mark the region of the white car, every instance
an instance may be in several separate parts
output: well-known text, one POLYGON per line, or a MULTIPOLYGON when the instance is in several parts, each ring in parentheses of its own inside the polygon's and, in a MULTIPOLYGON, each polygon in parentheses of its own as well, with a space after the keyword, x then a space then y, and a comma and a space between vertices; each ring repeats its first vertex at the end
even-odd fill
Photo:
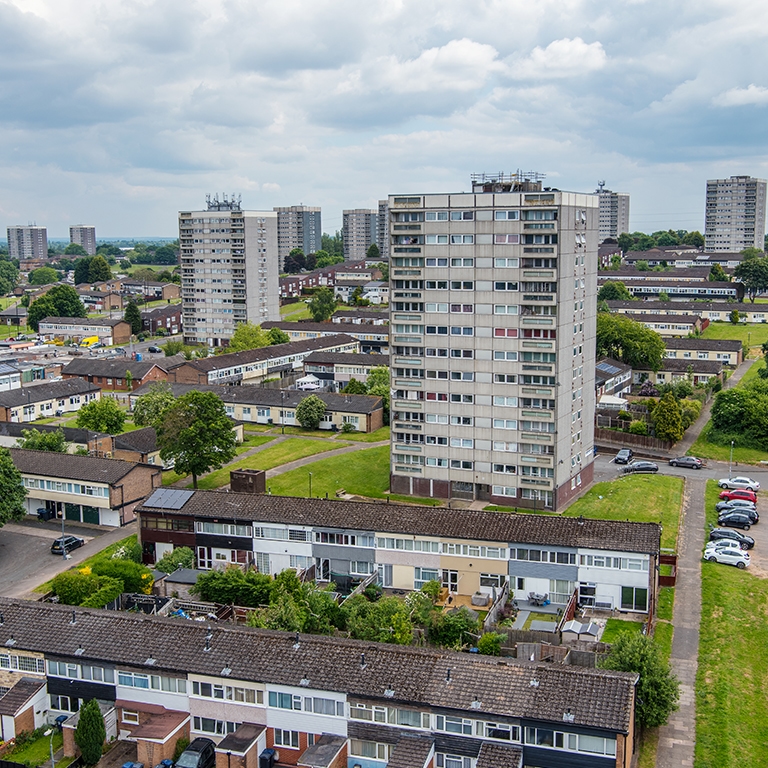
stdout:
POLYGON ((749 478, 750 477, 737 477, 722 479, 717 482, 720 488, 733 490, 738 489, 745 489, 757 492, 760 488, 760 483, 749 478))
POLYGON ((735 549, 736 550, 743 551, 740 542, 732 539, 721 539, 719 540, 707 542, 705 549, 705 558, 710 551, 715 550, 735 549))
POLYGON ((725 547, 706 548, 704 555, 704 559, 709 561, 732 565, 740 569, 744 569, 750 566, 750 556, 745 552, 739 548, 725 547))

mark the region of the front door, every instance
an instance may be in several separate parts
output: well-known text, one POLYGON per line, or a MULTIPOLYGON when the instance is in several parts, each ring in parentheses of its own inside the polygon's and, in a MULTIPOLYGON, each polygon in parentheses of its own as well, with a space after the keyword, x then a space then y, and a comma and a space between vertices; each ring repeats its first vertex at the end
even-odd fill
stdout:
POLYGON ((318 558, 317 563, 318 571, 317 576, 318 580, 327 582, 331 580, 331 575, 330 558, 318 558))
POLYGON ((213 566, 212 552, 210 547, 197 547, 198 568, 205 570, 206 569, 211 569, 213 566))
POLYGON ((458 592, 458 586, 459 576, 457 571, 451 570, 442 570, 442 587, 447 588, 451 592, 458 592))

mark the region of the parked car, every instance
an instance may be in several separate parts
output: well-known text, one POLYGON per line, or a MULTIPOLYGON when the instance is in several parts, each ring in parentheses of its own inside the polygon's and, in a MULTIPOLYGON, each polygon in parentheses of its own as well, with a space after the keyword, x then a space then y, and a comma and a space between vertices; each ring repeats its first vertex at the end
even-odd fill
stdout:
POLYGON ((718 525, 721 526, 735 527, 746 531, 756 522, 751 516, 741 511, 731 511, 720 515, 718 518, 718 525))
POLYGON ((648 461, 633 461, 622 470, 626 473, 653 473, 658 472, 658 466, 656 463, 648 461))
POLYGON ((55 539, 51 546, 51 553, 61 555, 65 552, 67 553, 84 545, 84 539, 70 535, 65 535, 62 540, 62 537, 55 539))
POLYGON ((752 519, 753 523, 759 522, 759 514, 755 508, 742 506, 724 510, 718 513, 719 518, 727 514, 739 513, 746 515, 752 519))
POLYGON ((729 539, 723 539, 716 541, 707 541, 705 548, 705 556, 708 551, 726 549, 744 550, 737 541, 729 539))
POLYGON ((735 499, 733 500, 727 500, 718 502, 715 507, 716 511, 719 512, 731 510, 740 510, 745 509, 756 510, 756 503, 742 499, 735 499))
POLYGON ((702 469, 704 465, 703 461, 698 458, 690 456, 684 456, 678 457, 669 460, 669 466, 697 469, 702 469))
POLYGON ((719 487, 726 489, 747 489, 757 492, 760 488, 760 483, 744 476, 729 478, 719 480, 718 483, 719 487))
POLYGON ((179 768, 213 768, 216 762, 215 744, 212 740, 205 738, 195 738, 181 754, 174 764, 179 768))
POLYGON ((621 449, 617 454, 614 459, 614 463, 619 464, 628 464, 634 455, 632 449, 621 449))
POLYGON ((148 347, 148 352, 156 354, 161 353, 164 351, 159 347, 153 345, 148 347))
POLYGON ((715 528, 710 531, 709 539, 713 541, 731 540, 739 542, 743 549, 750 549, 754 547, 754 538, 738 531, 726 528, 715 528))
POLYGON ((733 490, 724 490, 719 494, 719 498, 723 500, 733 500, 738 499, 751 501, 752 502, 756 502, 757 496, 755 492, 747 489, 735 489, 733 490))
POLYGON ((709 561, 733 565, 740 569, 744 569, 748 567, 750 563, 750 557, 748 553, 738 548, 730 548, 716 547, 705 551, 704 558, 709 561))

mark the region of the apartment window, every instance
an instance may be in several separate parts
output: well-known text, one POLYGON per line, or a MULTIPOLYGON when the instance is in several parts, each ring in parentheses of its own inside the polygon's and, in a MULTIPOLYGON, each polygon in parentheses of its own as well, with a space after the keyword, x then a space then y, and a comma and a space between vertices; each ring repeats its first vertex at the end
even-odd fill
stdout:
MULTIPOLYGON (((474 267, 474 258, 452 258, 450 266, 453 267, 466 267, 470 268, 474 267)), ((468 237, 472 237, 472 240, 468 242, 473 242, 473 235, 468 237)), ((465 243, 468 241, 464 241, 465 243)))
POLYGON ((448 235, 438 235, 434 234, 432 235, 426 235, 426 244, 448 244, 448 235))
POLYGON ((469 461, 453 459, 450 462, 450 466, 452 469, 471 470, 473 469, 473 462, 469 461))
POLYGON ((493 427, 498 429, 517 430, 517 420, 503 419, 493 419, 493 427))
POLYGON ((450 326, 450 334, 454 336, 474 336, 474 326, 467 326, 463 327, 457 326, 450 326))
POLYGON ((448 335, 448 326, 443 326, 427 325, 425 329, 427 335, 448 335))
POLYGON ((426 280, 424 285, 426 290, 448 290, 448 280, 426 280))
POLYGON ((494 352, 494 360, 501 361, 518 361, 518 353, 513 351, 502 351, 498 350, 494 352))
POLYGON ((427 267, 448 267, 448 258, 427 258, 425 261, 427 267))
POLYGON ((427 435, 424 439, 425 444, 432 445, 440 445, 447 446, 448 442, 448 438, 439 436, 427 435))
POLYGON ((276 708, 296 710, 302 710, 301 701, 302 697, 294 694, 270 691, 268 695, 268 703, 270 707, 276 708))
POLYGON ((426 465, 429 466, 440 467, 444 468, 448 467, 448 458, 432 457, 426 457, 426 465))
POLYGON ((493 334, 495 338, 496 337, 518 338, 518 328, 494 328, 493 334))
POLYGON ((448 424, 449 415, 441 414, 425 414, 425 419, 426 423, 448 424))
POLYGON ((474 305, 470 304, 450 304, 450 312, 453 313, 470 313, 470 314, 474 312, 474 305))
POLYGON ((448 211, 429 211, 425 213, 425 221, 448 221, 448 211))
POLYGON ((456 717, 438 715, 436 718, 436 730, 465 735, 472 735, 472 720, 456 717))
POLYGON ((518 282, 506 281, 494 281, 494 291, 518 291, 518 282))
POLYGON ((450 438, 450 446, 457 448, 465 448, 472 449, 474 445, 473 439, 461 438, 450 438))
POLYGON ((467 426, 473 426, 473 417, 461 416, 450 416, 450 422, 452 425, 467 426))
POLYGON ((519 211, 515 210, 509 211, 502 211, 498 210, 494 212, 494 216, 495 220, 499 221, 510 220, 519 220, 519 211))
POLYGON ((474 211, 450 211, 450 221, 469 221, 474 220, 474 211))
POLYGON ((494 258, 494 267, 499 268, 519 268, 519 258, 494 258))
POLYGON ((494 314, 499 315, 519 315, 519 307, 516 305, 494 305, 494 314))
POLYGON ((455 403, 463 403, 468 404, 474 402, 474 395, 459 394, 455 393, 451 393, 450 398, 450 402, 455 403))
MULTIPOLYGON (((474 235, 457 235, 450 235, 450 242, 452 245, 465 244, 474 244, 474 235)), ((453 264, 453 262, 451 266, 466 266, 462 264, 453 264)), ((452 259, 452 262, 458 260, 452 259)))
POLYGON ((450 379, 454 381, 474 381, 474 372, 462 371, 450 371, 450 379))
POLYGON ((493 450, 501 452, 518 452, 518 444, 513 442, 499 441, 493 441, 493 450))
POLYGON ((474 350, 468 349, 454 349, 456 348, 450 350, 450 357, 455 358, 470 359, 474 358, 474 350))
POLYGON ((474 290, 474 285, 473 281, 450 281, 450 290, 474 290))
POLYGON ((428 581, 439 581, 440 579, 438 569, 433 568, 414 567, 414 590, 420 590, 428 581))
POLYGON ((516 465, 505 464, 501 464, 493 463, 493 473, 512 474, 516 474, 516 465))

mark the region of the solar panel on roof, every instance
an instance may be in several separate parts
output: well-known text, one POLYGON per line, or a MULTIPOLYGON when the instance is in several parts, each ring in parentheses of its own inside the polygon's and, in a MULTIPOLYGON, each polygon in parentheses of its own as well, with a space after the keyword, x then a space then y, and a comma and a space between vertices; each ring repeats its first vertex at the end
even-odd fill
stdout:
POLYGON ((600 370, 610 374, 614 374, 618 373, 622 370, 610 364, 603 362, 596 364, 596 368, 600 370))
POLYGON ((163 488, 155 491, 145 502, 144 506, 162 509, 180 510, 191 497, 193 495, 193 491, 170 488, 163 488))

